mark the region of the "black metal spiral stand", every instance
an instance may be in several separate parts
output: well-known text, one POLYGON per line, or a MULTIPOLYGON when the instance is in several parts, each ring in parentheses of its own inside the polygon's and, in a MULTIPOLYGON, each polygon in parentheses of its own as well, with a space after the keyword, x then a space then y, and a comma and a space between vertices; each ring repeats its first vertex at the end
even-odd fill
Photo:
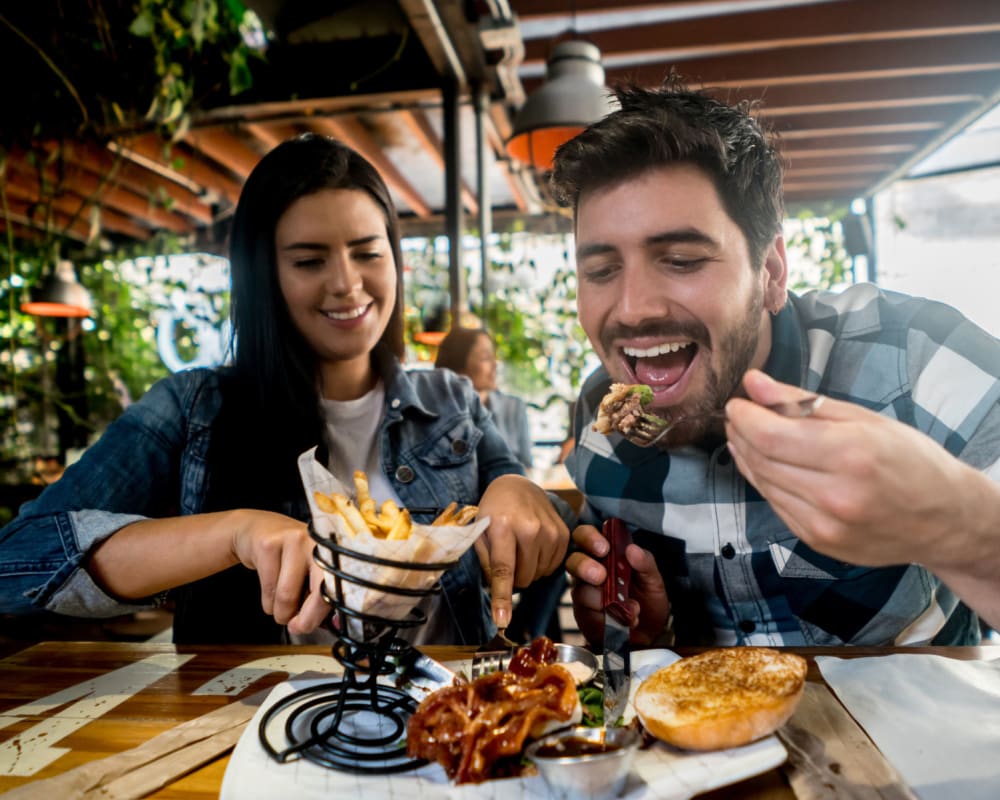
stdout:
POLYGON ((315 561, 334 577, 335 592, 332 598, 324 585, 323 596, 337 612, 340 629, 331 653, 344 667, 344 678, 301 689, 279 701, 266 712, 258 728, 261 744, 272 758, 283 763, 300 757, 327 767, 362 774, 384 774, 409 770, 426 762, 407 757, 405 743, 407 722, 418 702, 403 690, 378 679, 395 673, 398 663, 412 657, 413 645, 398 636, 400 631, 424 625, 427 615, 415 607, 405 619, 394 620, 349 609, 345 604, 344 582, 391 594, 419 599, 441 591, 439 582, 423 591, 370 582, 343 570, 341 557, 406 571, 442 571, 454 566, 457 562, 418 564, 383 559, 345 548, 317 534, 310 523, 310 534, 319 545, 314 550, 315 561), (273 739, 280 739, 288 746, 276 747, 273 739))

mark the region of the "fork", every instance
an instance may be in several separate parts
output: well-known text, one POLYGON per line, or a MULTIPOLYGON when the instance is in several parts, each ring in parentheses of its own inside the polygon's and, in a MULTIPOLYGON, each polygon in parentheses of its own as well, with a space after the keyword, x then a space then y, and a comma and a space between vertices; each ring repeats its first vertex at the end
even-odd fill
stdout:
POLYGON ((505 659, 509 659, 515 649, 520 646, 505 635, 506 628, 499 628, 494 636, 474 652, 471 670, 472 681, 484 675, 502 670, 505 666, 505 659))
MULTIPOLYGON (((640 447, 651 447, 658 443, 674 426, 698 419, 725 419, 725 413, 722 409, 714 411, 680 417, 675 420, 671 420, 647 413, 642 414, 628 433, 624 434, 626 439, 640 447)), ((763 406, 786 417, 808 417, 818 409, 824 399, 822 395, 813 394, 797 401, 777 403, 763 406)))

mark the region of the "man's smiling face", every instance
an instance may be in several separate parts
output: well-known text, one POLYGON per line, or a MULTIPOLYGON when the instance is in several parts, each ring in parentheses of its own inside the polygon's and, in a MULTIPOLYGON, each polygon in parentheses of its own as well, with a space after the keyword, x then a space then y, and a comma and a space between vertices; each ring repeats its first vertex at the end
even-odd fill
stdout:
MULTIPOLYGON (((609 374, 616 382, 648 384, 654 391, 653 409, 673 418, 719 409, 734 392, 747 368, 763 366, 770 348, 770 324, 765 307, 779 306, 784 299, 784 250, 779 236, 766 255, 764 269, 753 269, 744 234, 726 212, 711 179, 694 165, 680 164, 654 169, 610 187, 589 192, 580 198, 576 220, 579 320, 609 374)), ((709 425, 692 423, 673 430, 667 443, 674 446, 696 441, 707 433, 709 425)))

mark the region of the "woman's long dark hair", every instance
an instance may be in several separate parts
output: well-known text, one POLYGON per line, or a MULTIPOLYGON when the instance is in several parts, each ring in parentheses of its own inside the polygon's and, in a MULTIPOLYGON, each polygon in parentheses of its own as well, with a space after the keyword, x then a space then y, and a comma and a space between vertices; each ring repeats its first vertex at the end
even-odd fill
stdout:
POLYGON ((282 214, 301 197, 326 189, 352 189, 366 192, 383 211, 397 275, 397 292, 393 312, 380 342, 398 357, 403 357, 403 279, 398 218, 388 190, 377 170, 354 150, 329 137, 306 133, 277 146, 262 159, 248 177, 237 203, 230 236, 232 349, 235 372, 245 385, 253 384, 257 393, 257 404, 262 411, 297 416, 301 419, 317 419, 317 357, 293 324, 279 286, 275 248, 275 229, 282 214))

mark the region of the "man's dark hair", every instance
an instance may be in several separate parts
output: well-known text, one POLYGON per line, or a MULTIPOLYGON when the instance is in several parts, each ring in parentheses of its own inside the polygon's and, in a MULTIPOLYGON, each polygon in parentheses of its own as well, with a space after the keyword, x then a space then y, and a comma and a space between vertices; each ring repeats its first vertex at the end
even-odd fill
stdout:
POLYGON ((582 196, 594 190, 611 188, 650 170, 679 163, 690 163, 702 169, 714 182, 725 210, 745 235, 753 268, 758 269, 774 236, 780 232, 783 215, 782 162, 769 134, 750 114, 750 104, 728 105, 703 92, 684 89, 676 78, 670 78, 661 88, 652 90, 629 85, 614 90, 621 107, 557 149, 551 181, 552 192, 559 202, 576 210, 582 196))

